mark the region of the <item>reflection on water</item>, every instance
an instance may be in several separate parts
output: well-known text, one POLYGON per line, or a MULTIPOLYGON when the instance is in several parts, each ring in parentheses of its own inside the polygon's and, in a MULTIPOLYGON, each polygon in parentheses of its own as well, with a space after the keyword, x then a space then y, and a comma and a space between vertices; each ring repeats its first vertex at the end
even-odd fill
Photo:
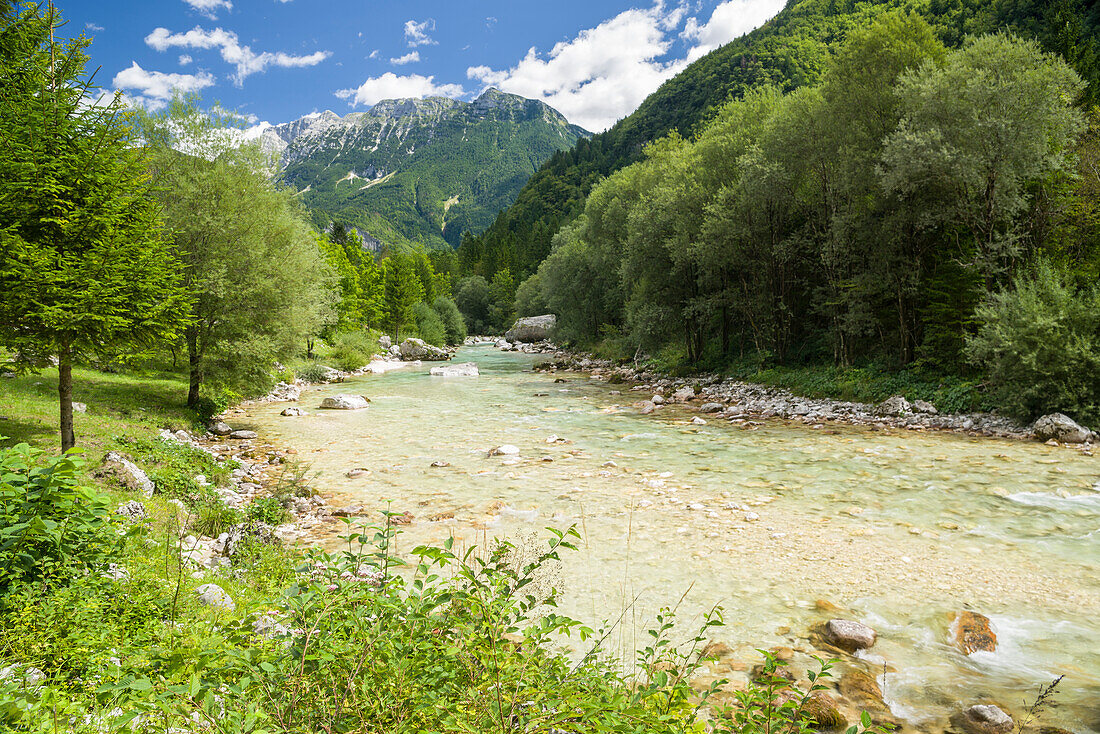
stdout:
POLYGON ((691 415, 671 406, 646 417, 630 406, 641 395, 574 374, 563 383, 529 369, 538 358, 467 347, 456 360, 478 362, 482 377, 430 378, 427 364, 308 392, 301 398, 308 417, 280 418, 280 405, 256 406, 249 416, 272 440, 292 446, 322 474, 321 485, 341 503, 412 513, 417 519, 399 540, 405 548, 454 536, 462 546, 550 526, 576 526, 583 538, 578 552, 566 555, 563 611, 590 623, 623 617, 614 641, 628 660, 657 609, 676 604, 686 629, 716 603, 725 608, 727 642, 750 660, 754 647, 796 643, 809 625, 824 618, 814 602, 825 599, 880 630, 870 663, 887 662, 886 697, 912 722, 948 707, 985 698, 1017 710, 1026 691, 1062 672, 1067 675, 1052 722, 1079 731, 1100 729, 1094 703, 1100 693, 1100 548, 1100 463, 1076 452, 1029 443, 912 432, 794 426, 776 422, 741 428, 716 419, 692 426, 691 415), (968 608, 991 617, 1000 642, 997 651, 966 657, 947 644, 950 613, 968 608), (341 392, 362 392, 374 402, 365 412, 317 411, 322 396, 341 392), (503 443, 520 447, 520 457, 487 457, 487 450, 503 443), (360 466, 371 474, 351 480, 344 473, 360 466))

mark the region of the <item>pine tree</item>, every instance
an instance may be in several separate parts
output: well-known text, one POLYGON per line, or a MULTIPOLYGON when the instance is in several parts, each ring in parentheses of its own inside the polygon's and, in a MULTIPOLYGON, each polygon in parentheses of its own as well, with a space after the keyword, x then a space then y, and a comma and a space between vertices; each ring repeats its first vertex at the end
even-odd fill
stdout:
POLYGON ((59 371, 60 428, 62 451, 75 446, 72 405, 72 365, 85 354, 109 357, 171 337, 185 323, 187 299, 180 287, 180 268, 161 236, 157 211, 148 194, 147 161, 140 153, 121 102, 90 104, 94 91, 84 75, 88 40, 82 37, 65 42, 55 40, 54 31, 62 22, 55 10, 28 5, 23 9, 6 8, 0 15, 0 199, 0 343, 13 350, 17 368, 36 369, 45 366, 55 354, 59 371))
POLYGON ((395 340, 400 342, 402 329, 414 322, 414 307, 423 300, 424 294, 422 285, 409 258, 403 255, 393 255, 384 263, 385 279, 385 312, 388 325, 393 330, 395 340))

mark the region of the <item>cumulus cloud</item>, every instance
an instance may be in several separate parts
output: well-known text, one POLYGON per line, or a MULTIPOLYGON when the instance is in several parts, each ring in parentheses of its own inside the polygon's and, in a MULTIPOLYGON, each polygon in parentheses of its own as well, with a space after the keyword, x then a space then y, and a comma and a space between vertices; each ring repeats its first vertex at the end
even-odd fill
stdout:
POLYGON ((292 55, 281 52, 253 52, 249 46, 240 44, 236 33, 218 28, 207 30, 197 26, 188 32, 174 34, 166 28, 158 27, 144 39, 147 45, 159 51, 165 51, 170 48, 218 49, 223 60, 235 66, 235 71, 230 77, 238 87, 248 75, 263 71, 271 65, 287 68, 313 66, 322 62, 331 55, 327 50, 303 56, 292 55))
POLYGON ((689 17, 681 37, 696 42, 687 55, 687 61, 690 62, 758 27, 779 12, 784 7, 784 0, 727 0, 716 7, 707 23, 701 25, 696 17, 689 17))
POLYGON ((350 106, 355 107, 360 105, 371 106, 384 99, 411 98, 419 98, 431 96, 462 97, 465 93, 463 86, 456 84, 436 84, 433 76, 423 76, 415 74, 399 76, 390 71, 380 76, 368 79, 357 88, 339 90, 335 93, 337 97, 348 101, 350 106))
POLYGON ((184 0, 185 3, 204 16, 212 20, 216 20, 216 12, 219 8, 223 8, 228 11, 233 8, 231 0, 184 0))
POLYGON ((193 57, 187 54, 183 54, 178 57, 178 63, 182 66, 188 65, 193 62, 193 57))
POLYGON ((213 76, 204 72, 195 75, 148 71, 139 66, 135 61, 131 66, 115 75, 112 84, 115 88, 126 92, 131 100, 151 110, 156 110, 164 108, 177 90, 182 93, 196 92, 216 84, 213 76))
POLYGON ((404 26, 405 37, 409 47, 414 48, 423 45, 434 45, 437 43, 428 34, 429 31, 435 31, 435 20, 430 18, 426 20, 418 23, 412 20, 408 20, 404 26))
POLYGON ((420 61, 420 57, 419 52, 414 50, 409 53, 397 58, 390 58, 390 63, 394 65, 403 65, 420 61))
POLYGON ((467 69, 467 77, 512 93, 545 101, 575 123, 594 131, 604 130, 631 112, 666 80, 683 70, 694 59, 760 25, 782 7, 784 0, 727 0, 720 3, 705 25, 687 15, 687 7, 683 2, 672 7, 660 0, 648 9, 629 9, 590 29, 583 30, 572 40, 560 42, 543 55, 533 46, 513 68, 497 70, 487 66, 472 66, 467 69), (691 45, 683 58, 667 58, 678 36, 691 45))

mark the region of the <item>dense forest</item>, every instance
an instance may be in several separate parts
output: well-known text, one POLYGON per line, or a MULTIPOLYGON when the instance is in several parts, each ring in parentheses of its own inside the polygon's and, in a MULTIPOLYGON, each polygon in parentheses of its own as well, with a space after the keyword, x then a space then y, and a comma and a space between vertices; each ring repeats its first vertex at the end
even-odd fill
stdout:
MULTIPOLYGON (((507 267, 522 281, 549 254, 551 239, 561 225, 578 217, 590 190, 600 179, 642 158, 646 145, 674 131, 687 138, 697 133, 726 101, 764 84, 785 92, 819 83, 829 64, 830 56, 853 28, 864 27, 880 13, 893 9, 911 10, 928 20, 938 38, 949 47, 958 47, 968 35, 1007 30, 1038 41, 1044 49, 1062 55, 1086 81, 1100 80, 1100 8, 1084 0, 792 0, 782 12, 762 27, 704 56, 650 95, 636 111, 609 129, 548 160, 520 191, 516 203, 501 213, 482 237, 467 237, 463 260, 468 267, 490 280, 497 269, 507 267)), ((1090 84, 1080 102, 1085 110, 1100 101, 1100 85, 1090 84)))
POLYGON ((1026 419, 1057 407, 1087 420, 1098 417, 1091 365, 1097 360, 1097 321, 1086 315, 1095 297, 1100 238, 1095 216, 1097 115, 1093 110, 1097 77, 1096 13, 1071 3, 950 5, 940 3, 820 4, 792 3, 775 21, 689 67, 619 125, 549 162, 483 237, 468 236, 458 252, 460 267, 487 279, 501 273, 517 281, 517 313, 557 312, 564 338, 620 357, 659 356, 660 365, 740 371, 795 365, 878 366, 982 380, 987 404, 1026 419))

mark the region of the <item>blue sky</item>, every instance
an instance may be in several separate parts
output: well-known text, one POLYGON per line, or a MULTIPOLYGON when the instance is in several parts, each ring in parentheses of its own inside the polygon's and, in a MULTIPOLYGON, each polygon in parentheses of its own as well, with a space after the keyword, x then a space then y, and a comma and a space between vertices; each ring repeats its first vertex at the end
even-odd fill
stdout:
POLYGON ((555 0, 535 3, 512 0, 425 1, 353 0, 169 0, 143 1, 59 0, 68 35, 86 32, 92 39, 90 68, 100 68, 96 78, 99 87, 122 90, 133 100, 152 109, 162 107, 174 88, 198 92, 207 104, 216 101, 249 117, 255 125, 285 122, 325 108, 341 114, 366 109, 380 99, 440 95, 470 100, 489 86, 547 102, 575 123, 598 132, 634 110, 660 83, 706 52, 758 26, 781 9, 783 0, 667 0, 637 4, 616 0, 555 0))

